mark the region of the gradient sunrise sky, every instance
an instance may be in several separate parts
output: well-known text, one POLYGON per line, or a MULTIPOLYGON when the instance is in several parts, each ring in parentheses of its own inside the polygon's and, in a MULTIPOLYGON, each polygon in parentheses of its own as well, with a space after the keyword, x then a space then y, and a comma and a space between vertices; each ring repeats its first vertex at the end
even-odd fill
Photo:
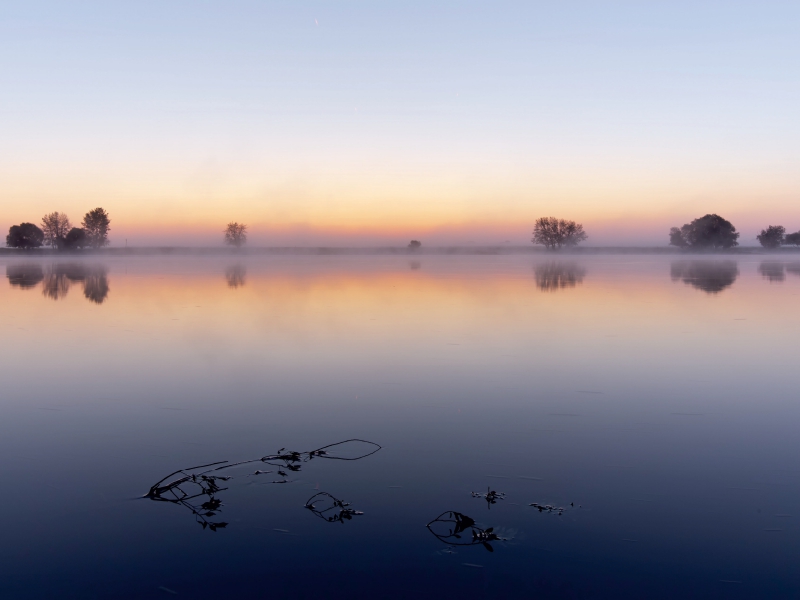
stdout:
POLYGON ((63 211, 77 224, 85 212, 99 205, 111 212, 113 245, 219 245, 224 224, 232 220, 249 223, 252 245, 361 245, 406 243, 412 236, 427 244, 528 243, 534 218, 553 215, 583 222, 591 245, 666 245, 668 228, 715 211, 736 224, 746 245, 769 223, 800 231, 800 2, 790 1, 381 2, 148 1, 46 2, 5 0, 0 9, 0 228, 24 221, 39 222, 44 212, 63 211))

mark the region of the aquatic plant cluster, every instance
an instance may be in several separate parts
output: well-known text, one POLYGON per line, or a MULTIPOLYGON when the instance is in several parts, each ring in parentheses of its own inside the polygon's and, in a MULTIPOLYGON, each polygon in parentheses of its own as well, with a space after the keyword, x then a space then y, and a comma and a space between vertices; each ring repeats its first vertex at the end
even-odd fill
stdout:
MULTIPOLYGON (((282 447, 277 453, 254 459, 235 462, 222 461, 176 470, 152 485, 144 497, 154 501, 165 502, 186 508, 203 528, 213 531, 227 526, 228 522, 208 520, 221 512, 223 503, 215 496, 228 488, 221 487, 218 483, 230 480, 232 476, 215 474, 226 469, 258 462, 277 467, 276 471, 258 469, 249 476, 258 476, 275 472, 282 479, 272 480, 273 485, 289 483, 288 472, 299 472, 303 464, 315 459, 354 461, 363 459, 379 451, 381 446, 373 442, 357 439, 349 439, 305 452, 289 451, 282 447), (338 456, 335 451, 346 445, 364 447, 354 456, 338 456)), ((362 513, 345 507, 350 505, 326 493, 319 493, 306 502, 306 507, 319 516, 332 522, 342 522, 362 513), (318 496, 324 496, 332 501, 332 506, 318 509, 312 501, 318 496), (338 508, 339 512, 328 517, 326 513, 338 508)))
MULTIPOLYGON (((283 447, 276 453, 259 458, 236 462, 222 461, 177 470, 153 484, 143 498, 185 507, 194 517, 196 522, 203 528, 214 532, 228 526, 227 522, 214 519, 222 512, 223 502, 216 496, 229 488, 222 486, 233 477, 218 472, 239 466, 258 462, 274 466, 276 470, 256 470, 247 477, 252 477, 275 473, 282 478, 269 482, 273 484, 289 483, 288 474, 301 471, 303 464, 315 459, 356 461, 368 457, 381 449, 380 444, 360 439, 349 439, 306 452, 288 451, 283 447), (357 453, 349 457, 337 455, 345 447, 360 447, 357 453)), ((481 546, 490 552, 494 551, 492 542, 508 541, 493 527, 481 528, 471 516, 453 510, 444 512, 426 524, 426 528, 440 541, 446 543, 451 554, 454 546, 481 546)), ((320 491, 311 496, 304 504, 304 508, 327 523, 344 523, 365 513, 352 507, 351 503, 338 498, 328 492, 320 491)), ((471 492, 471 497, 486 500, 488 508, 505 498, 506 494, 487 487, 487 492, 471 492)), ((548 504, 544 505, 535 503, 529 504, 542 512, 552 512, 560 516, 567 509, 548 504)))
MULTIPOLYGON (((669 244, 683 249, 700 250, 720 250, 729 249, 737 246, 740 235, 732 223, 716 214, 708 214, 680 227, 671 227, 669 234, 669 244)), ((770 225, 755 237, 765 249, 776 249, 783 245, 789 245, 800 246, 800 232, 786 234, 786 229, 782 226, 770 225)))

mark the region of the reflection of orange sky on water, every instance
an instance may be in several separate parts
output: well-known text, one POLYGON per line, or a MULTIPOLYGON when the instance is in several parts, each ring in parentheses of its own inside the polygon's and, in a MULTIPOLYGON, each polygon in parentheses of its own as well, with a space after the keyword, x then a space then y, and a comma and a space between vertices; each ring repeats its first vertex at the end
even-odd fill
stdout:
MULTIPOLYGON (((122 263, 109 265, 110 294, 104 305, 92 305, 76 290, 57 303, 42 296, 40 289, 21 290, 5 285, 0 290, 7 320, 30 322, 35 329, 76 330, 76 339, 85 337, 88 330, 111 348, 116 343, 147 345, 149 338, 169 344, 171 339, 191 339, 211 352, 222 348, 237 355, 258 349, 273 355, 278 349, 325 348, 336 362, 348 353, 364 358, 365 348, 389 356, 420 355, 435 359, 438 349, 450 344, 500 349, 545 348, 562 353, 584 352, 588 346, 600 350, 612 334, 627 338, 657 336, 665 343, 680 344, 687 328, 697 333, 706 328, 729 327, 733 343, 737 332, 751 327, 733 320, 758 313, 758 323, 775 325, 794 312, 800 277, 789 276, 783 284, 771 286, 755 273, 756 263, 739 263, 740 274, 734 285, 713 296, 670 278, 669 261, 631 268, 597 261, 581 262, 587 273, 580 284, 546 293, 537 288, 531 262, 519 258, 447 263, 446 259, 420 259, 417 271, 412 269, 413 258, 390 261, 365 259, 348 264, 327 263, 321 258, 270 264, 242 261, 244 285, 233 289, 226 283, 225 268, 235 264, 219 262, 182 272, 179 264, 166 268, 132 264, 127 276, 122 263)), ((9 329, 11 336, 25 336, 9 329)))
MULTIPOLYGON (((190 404, 208 395, 234 399, 240 386, 265 401, 292 389, 310 401, 323 403, 333 396, 352 399, 368 387, 397 383, 403 385, 403 403, 425 400, 414 391, 447 381, 476 390, 475 398, 509 391, 548 403, 576 390, 602 390, 625 395, 633 410, 651 389, 675 387, 676 377, 715 382, 737 381, 737 402, 748 403, 758 381, 749 374, 780 379, 786 366, 774 357, 793 353, 798 332, 791 322, 796 311, 800 277, 793 275, 780 284, 771 284, 757 275, 758 262, 739 262, 739 279, 719 294, 708 294, 670 276, 670 260, 614 257, 579 262, 587 271, 581 284, 546 292, 537 287, 533 260, 517 257, 419 258, 419 268, 412 269, 414 259, 367 257, 356 260, 309 257, 305 259, 242 260, 236 281, 244 285, 229 288, 225 272, 238 261, 214 259, 109 260, 109 293, 104 304, 93 304, 74 288, 62 302, 43 297, 40 288, 23 290, 0 284, 0 328, 5 342, 0 348, 1 369, 13 380, 12 397, 22 397, 22 382, 37 380, 46 364, 48 380, 87 388, 87 398, 113 399, 119 387, 140 390, 144 404, 163 398, 190 404), (91 386, 98 372, 103 383, 91 386)), ((710 392, 702 402, 728 404, 729 397, 710 392)))

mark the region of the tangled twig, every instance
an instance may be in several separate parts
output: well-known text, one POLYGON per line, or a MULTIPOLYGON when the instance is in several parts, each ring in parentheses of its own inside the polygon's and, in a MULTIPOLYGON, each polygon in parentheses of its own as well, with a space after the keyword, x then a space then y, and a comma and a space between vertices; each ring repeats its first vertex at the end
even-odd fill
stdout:
POLYGON ((345 520, 351 520, 353 516, 363 515, 363 512, 348 508, 351 504, 338 499, 326 492, 319 492, 313 496, 306 502, 305 507, 317 516, 328 522, 337 522, 344 523, 345 520))
MULTIPOLYGON (((236 462, 220 461, 174 471, 151 486, 143 498, 180 505, 190 510, 202 527, 215 531, 228 525, 224 522, 214 522, 207 520, 221 511, 222 503, 215 495, 227 489, 219 486, 218 482, 231 480, 232 476, 215 474, 219 471, 256 462, 260 462, 278 467, 277 474, 284 479, 271 482, 276 484, 291 483, 287 478, 288 474, 300 471, 303 464, 315 458, 350 461, 359 460, 375 453, 382 447, 374 442, 353 438, 305 452, 287 451, 283 447, 275 454, 267 455, 260 458, 236 462), (353 442, 371 445, 370 451, 351 456, 336 456, 335 448, 353 442), (208 499, 200 504, 192 502, 204 497, 208 499)), ((340 514, 340 520, 361 512, 339 506, 346 512, 340 514)), ((272 473, 273 471, 256 470, 251 476, 272 473)))
POLYGON ((489 542, 498 541, 507 541, 495 534, 493 526, 485 529, 477 526, 475 522, 471 517, 455 511, 445 511, 426 525, 429 530, 439 540, 450 546, 470 546, 480 544, 490 552, 495 551, 489 542), (463 541, 462 534, 469 532, 467 539, 463 541))

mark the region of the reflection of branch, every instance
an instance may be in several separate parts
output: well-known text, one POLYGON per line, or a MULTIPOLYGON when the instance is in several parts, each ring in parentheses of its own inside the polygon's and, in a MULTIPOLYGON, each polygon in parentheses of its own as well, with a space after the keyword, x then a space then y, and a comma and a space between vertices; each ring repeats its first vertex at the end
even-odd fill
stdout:
POLYGON ((312 513, 329 523, 337 522, 344 523, 345 520, 351 520, 353 516, 363 515, 363 512, 348 508, 351 504, 340 500, 331 495, 326 492, 320 492, 308 499, 304 507, 309 509, 312 513))
POLYGON ((486 529, 479 528, 473 519, 461 513, 454 511, 446 511, 426 525, 429 530, 439 540, 451 546, 470 546, 479 544, 491 552, 495 551, 489 542, 496 541, 506 541, 495 533, 493 526, 486 529), (461 535, 467 532, 472 535, 465 541, 453 541, 462 539, 461 535))
POLYGON ((504 499, 506 493, 500 493, 491 489, 490 487, 487 487, 487 492, 485 493, 471 492, 472 497, 477 497, 485 499, 489 508, 493 504, 500 500, 504 499))
MULTIPOLYGON (((549 504, 543 505, 534 502, 529 505, 537 508, 539 512, 546 512, 555 513, 560 517, 566 509, 563 507, 558 507, 549 504)), ((570 507, 574 507, 574 503, 570 503, 570 507)))
MULTIPOLYGON (((350 461, 359 460, 377 452, 382 447, 374 442, 357 439, 350 439, 305 452, 286 451, 285 447, 272 455, 267 455, 260 458, 235 462, 222 461, 176 470, 152 485, 144 497, 152 500, 182 505, 191 511, 204 528, 209 527, 213 532, 218 528, 226 527, 227 523, 212 523, 205 518, 213 516, 220 511, 222 504, 214 495, 228 488, 220 488, 216 481, 227 481, 233 477, 213 474, 233 467, 256 462, 262 462, 280 468, 277 472, 283 479, 271 483, 288 483, 287 472, 297 472, 301 470, 302 464, 315 458, 350 461), (360 450, 352 456, 335 455, 337 451, 341 452, 344 445, 349 444, 352 448, 354 443, 358 445, 367 444, 368 448, 360 450), (198 506, 190 501, 205 496, 209 499, 198 506)), ((257 470, 252 475, 259 475, 274 472, 257 470)), ((361 513, 347 509, 349 515, 361 513)))

